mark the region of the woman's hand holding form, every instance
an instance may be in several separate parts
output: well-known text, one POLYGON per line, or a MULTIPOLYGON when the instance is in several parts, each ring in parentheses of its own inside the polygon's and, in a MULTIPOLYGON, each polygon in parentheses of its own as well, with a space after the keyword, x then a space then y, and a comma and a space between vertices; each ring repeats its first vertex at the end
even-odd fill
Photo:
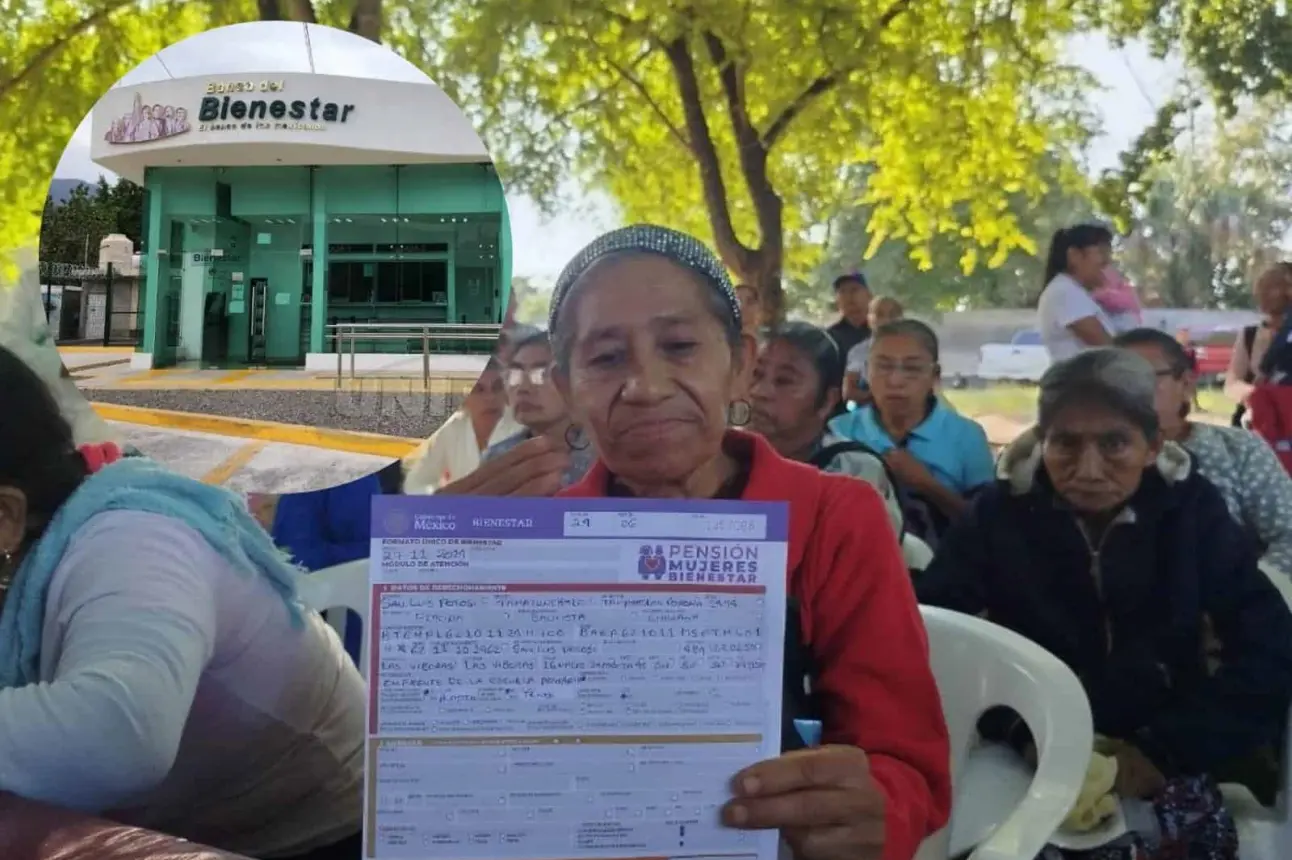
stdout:
POLYGON ((562 474, 569 465, 569 454, 546 437, 540 436, 525 441, 509 451, 483 463, 472 473, 437 490, 436 495, 531 496, 535 497, 552 496, 561 488, 562 474))
POLYGON ((721 811, 724 825, 742 829, 778 829, 798 860, 879 860, 885 842, 885 815, 886 797, 871 774, 867 755, 859 748, 843 745, 829 745, 792 752, 754 765, 736 774, 732 783, 735 796, 721 811))

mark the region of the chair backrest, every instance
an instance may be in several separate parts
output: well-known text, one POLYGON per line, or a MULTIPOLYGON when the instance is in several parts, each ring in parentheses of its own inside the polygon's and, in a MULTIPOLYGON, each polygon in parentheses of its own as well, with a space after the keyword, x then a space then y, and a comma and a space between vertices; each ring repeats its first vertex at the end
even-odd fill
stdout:
MULTIPOLYGON (((930 657, 951 738, 953 781, 957 783, 977 737, 977 721, 988 708, 1006 706, 1018 713, 1031 730, 1038 752, 1038 766, 1026 797, 997 830, 972 853, 973 860, 1033 860, 1069 812, 1083 784, 1093 745, 1092 719, 1087 697, 1077 677, 1053 655, 1021 636, 983 619, 932 607, 921 607, 930 645, 930 657)), ((949 835, 946 831, 927 840, 916 860, 945 860, 949 835)))
MULTIPOLYGON (((302 575, 300 587, 300 597, 307 607, 319 612, 335 609, 349 609, 361 618, 362 630, 359 669, 364 678, 368 680, 369 668, 371 591, 369 581, 369 560, 365 558, 302 575)), ((345 612, 334 612, 328 621, 344 642, 345 612)))

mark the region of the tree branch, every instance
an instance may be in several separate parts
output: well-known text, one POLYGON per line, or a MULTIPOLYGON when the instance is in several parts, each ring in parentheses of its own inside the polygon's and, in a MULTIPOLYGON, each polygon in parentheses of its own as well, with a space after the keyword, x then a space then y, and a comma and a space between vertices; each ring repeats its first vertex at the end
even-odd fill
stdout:
POLYGON ((383 25, 383 0, 357 0, 349 22, 348 31, 370 41, 380 44, 383 25))
MULTIPOLYGON (((647 104, 670 133, 685 150, 692 151, 693 147, 688 137, 668 116, 660 104, 656 101, 642 81, 629 69, 612 59, 603 56, 602 61, 611 68, 625 81, 638 91, 647 104)), ((646 55, 638 59, 637 63, 650 54, 649 50, 646 55)))
MULTIPOLYGON (((770 150, 784 134, 795 119, 800 115, 819 97, 834 88, 859 65, 851 62, 842 68, 820 75, 787 104, 768 126, 762 137, 763 146, 770 150)), ((895 0, 870 30, 855 53, 863 56, 874 38, 905 12, 914 0, 895 0)))
MULTIPOLYGON (((629 82, 629 77, 622 74, 618 69, 614 69, 617 76, 603 89, 597 91, 588 97, 557 112, 550 117, 551 124, 560 124, 568 126, 568 122, 571 117, 598 104, 625 83, 629 82)), ((627 69, 634 71, 655 52, 653 48, 648 48, 630 62, 627 69)), ((689 144, 683 143, 689 150, 689 144)))
POLYGON ((312 0, 279 0, 279 9, 283 16, 283 20, 312 24, 317 24, 317 19, 312 0))
POLYGON ((278 0, 257 0, 257 4, 258 20, 263 22, 276 21, 282 20, 281 12, 278 4, 278 0))
POLYGON ((749 117, 744 94, 744 85, 741 70, 729 56, 721 39, 713 32, 705 32, 704 40, 711 59, 717 69, 737 147, 739 161, 754 208, 759 227, 761 241, 759 250, 774 258, 774 264, 779 268, 783 243, 782 220, 782 202, 769 180, 767 170, 767 151, 749 117))
POLYGON ((702 96, 689 46, 684 35, 665 46, 665 52, 672 66, 683 108, 687 133, 691 143, 690 149, 696 160, 707 210, 717 249, 729 267, 740 272, 748 271, 753 258, 752 252, 740 242, 736 235, 727 196, 727 190, 722 176, 720 159, 705 115, 702 96))
POLYGON ((18 73, 11 76, 0 84, 0 98, 7 98, 10 92, 16 89, 37 73, 75 38, 105 21, 115 12, 125 7, 134 5, 134 0, 113 0, 72 25, 49 44, 38 50, 18 73))

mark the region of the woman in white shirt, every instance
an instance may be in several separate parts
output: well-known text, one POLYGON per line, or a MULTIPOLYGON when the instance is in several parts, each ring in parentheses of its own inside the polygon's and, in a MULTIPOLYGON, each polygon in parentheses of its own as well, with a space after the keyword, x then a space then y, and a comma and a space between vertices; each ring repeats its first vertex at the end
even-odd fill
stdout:
POLYGON ((1112 234, 1106 227, 1096 224, 1081 224, 1055 231, 1047 257, 1046 284, 1038 303, 1038 328, 1052 361, 1067 359, 1088 348, 1108 345, 1111 341, 1112 324, 1090 293, 1103 283, 1105 269, 1111 262, 1112 234))
POLYGON ((449 417, 441 427, 405 461, 410 464, 404 491, 409 494, 431 494, 441 487, 467 476, 479 466, 482 453, 492 445, 502 441, 524 429, 514 418, 507 404, 500 363, 492 357, 459 410, 449 417))

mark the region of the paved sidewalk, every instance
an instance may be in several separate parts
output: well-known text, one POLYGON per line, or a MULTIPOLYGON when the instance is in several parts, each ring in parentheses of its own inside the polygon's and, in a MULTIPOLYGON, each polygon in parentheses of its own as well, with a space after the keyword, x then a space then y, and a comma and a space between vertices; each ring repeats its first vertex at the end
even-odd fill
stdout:
POLYGON ((124 442, 182 474, 215 485, 221 485, 239 492, 288 493, 321 489, 352 481, 383 468, 394 458, 362 454, 346 453, 323 448, 116 422, 110 422, 121 434, 124 442))

